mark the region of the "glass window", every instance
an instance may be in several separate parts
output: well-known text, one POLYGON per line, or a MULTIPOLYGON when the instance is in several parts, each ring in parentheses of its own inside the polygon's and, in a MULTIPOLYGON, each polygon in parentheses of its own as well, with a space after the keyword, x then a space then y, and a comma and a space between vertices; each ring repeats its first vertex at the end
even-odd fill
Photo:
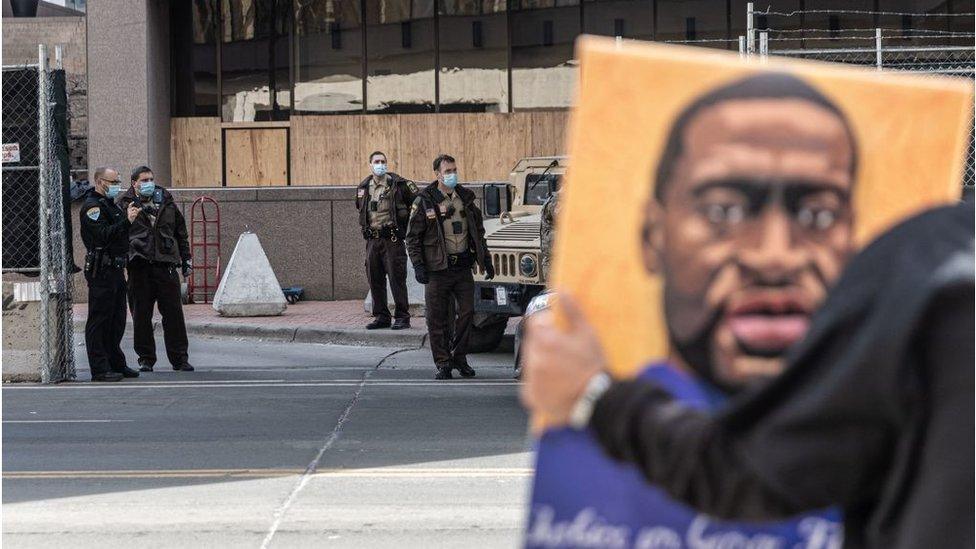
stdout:
POLYGON ((361 112, 363 107, 362 67, 362 38, 360 0, 303 0, 294 2, 295 40, 294 56, 295 70, 295 111, 299 113, 305 112, 326 113, 361 112))
POLYGON ((439 35, 440 58, 439 91, 440 110, 448 112, 508 112, 507 45, 507 25, 506 0, 440 0, 439 35))
POLYGON ((170 2, 171 50, 171 110, 172 116, 218 116, 216 47, 218 31, 217 5, 210 0, 170 2))
POLYGON ((578 76, 578 64, 574 59, 574 42, 581 30, 581 15, 578 0, 513 0, 511 37, 512 43, 512 105, 515 110, 561 108, 570 107, 578 76))
POLYGON ((367 108, 369 112, 387 113, 434 112, 435 102, 434 0, 366 0, 367 48, 367 108))
POLYGON ((651 0, 584 0, 584 33, 607 36, 619 36, 630 39, 653 40, 653 5, 651 0))
POLYGON ((731 42, 724 42, 729 36, 727 1, 723 0, 657 0, 657 11, 656 40, 661 41, 700 41, 704 40, 717 41, 700 44, 720 47, 731 47, 731 42))
MULTIPOLYGON (((823 10, 828 13, 808 13, 804 15, 803 29, 803 42, 806 48, 874 48, 875 30, 879 23, 871 13, 850 13, 854 12, 870 12, 875 9, 873 0, 806 0, 804 10, 823 10)), ((856 58, 844 59, 843 62, 862 63, 873 63, 872 55, 868 54, 856 58)))
POLYGON ((289 59, 289 42, 291 11, 291 2, 287 0, 222 0, 223 24, 221 31, 221 66, 222 120, 227 121, 262 121, 287 119, 290 108, 291 85, 289 59))

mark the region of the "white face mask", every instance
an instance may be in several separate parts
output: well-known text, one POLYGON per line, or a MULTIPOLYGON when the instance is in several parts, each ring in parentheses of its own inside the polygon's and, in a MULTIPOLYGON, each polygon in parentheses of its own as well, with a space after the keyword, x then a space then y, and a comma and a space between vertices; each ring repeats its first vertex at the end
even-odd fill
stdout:
POLYGON ((371 167, 373 174, 377 176, 384 176, 387 172, 387 163, 372 163, 371 167))

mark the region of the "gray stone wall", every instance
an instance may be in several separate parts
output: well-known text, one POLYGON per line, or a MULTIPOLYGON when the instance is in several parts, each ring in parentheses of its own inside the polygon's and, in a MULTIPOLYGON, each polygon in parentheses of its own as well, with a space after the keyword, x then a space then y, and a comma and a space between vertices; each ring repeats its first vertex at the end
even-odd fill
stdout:
MULTIPOLYGON (((75 170, 88 170, 88 85, 86 73, 86 26, 84 17, 58 17, 12 18, 5 17, 2 22, 3 28, 3 64, 37 64, 38 44, 44 43, 49 50, 50 61, 53 67, 55 45, 62 45, 64 53, 63 66, 65 70, 69 105, 69 132, 68 139, 70 169, 75 170)), ((75 172, 76 178, 86 178, 85 173, 75 172)))

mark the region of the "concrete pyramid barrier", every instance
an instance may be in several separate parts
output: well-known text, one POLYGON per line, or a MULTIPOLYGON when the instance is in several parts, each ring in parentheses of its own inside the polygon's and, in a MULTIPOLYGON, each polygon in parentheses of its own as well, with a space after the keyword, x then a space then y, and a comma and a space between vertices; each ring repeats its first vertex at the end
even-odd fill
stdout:
POLYGON ((214 297, 213 308, 222 316, 234 317, 271 316, 281 315, 288 305, 278 281, 256 234, 245 231, 239 238, 214 297))

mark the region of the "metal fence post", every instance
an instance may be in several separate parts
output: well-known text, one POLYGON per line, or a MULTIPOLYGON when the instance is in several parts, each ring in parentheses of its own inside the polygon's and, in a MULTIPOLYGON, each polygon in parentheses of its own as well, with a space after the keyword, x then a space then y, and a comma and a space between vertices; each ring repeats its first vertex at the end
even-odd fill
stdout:
POLYGON ((747 5, 747 53, 751 54, 755 53, 755 38, 754 15, 754 4, 750 1, 747 5))
POLYGON ((760 32, 759 45, 759 49, 760 59, 764 62, 768 59, 768 33, 765 31, 760 32))
POLYGON ((743 34, 738 37, 738 48, 740 59, 743 59, 747 57, 746 46, 746 38, 743 34))
POLYGON ((51 269, 48 246, 49 232, 48 164, 50 155, 48 136, 49 129, 48 68, 47 50, 45 44, 38 44, 38 153, 38 174, 39 246, 40 272, 39 280, 41 301, 40 318, 40 366, 42 383, 51 383, 50 360, 50 287, 51 269))
POLYGON ((883 67, 882 44, 882 28, 875 28, 875 39, 876 61, 876 69, 880 71, 883 67))

